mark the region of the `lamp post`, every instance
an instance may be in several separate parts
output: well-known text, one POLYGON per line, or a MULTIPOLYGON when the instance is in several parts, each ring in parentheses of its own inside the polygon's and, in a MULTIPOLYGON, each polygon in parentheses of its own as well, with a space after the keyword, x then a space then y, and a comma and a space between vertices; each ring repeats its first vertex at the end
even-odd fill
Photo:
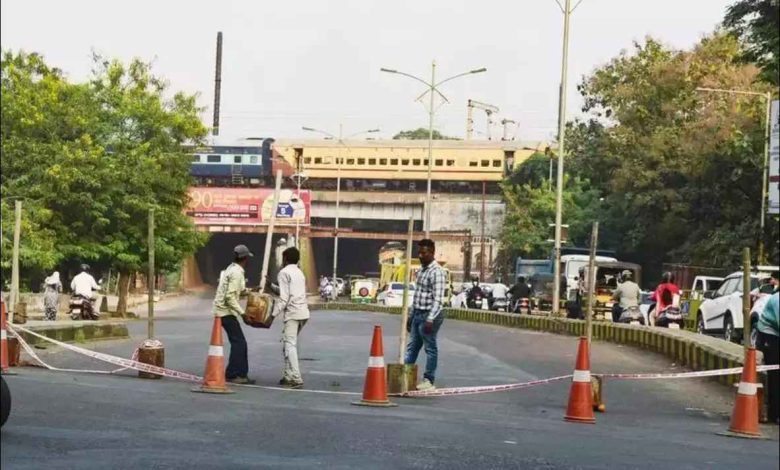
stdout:
POLYGON ((439 86, 451 80, 467 75, 485 72, 486 68, 475 69, 452 76, 437 83, 435 79, 436 63, 434 60, 431 66, 431 77, 430 82, 410 74, 393 69, 381 68, 382 72, 402 75, 422 83, 427 87, 427 91, 420 95, 417 99, 417 102, 428 93, 430 93, 429 108, 428 106, 429 120, 428 158, 427 183, 424 226, 426 239, 430 237, 431 201, 432 170, 433 162, 432 152, 433 128, 435 111, 434 104, 434 95, 439 94, 445 102, 449 102, 446 98, 438 89, 439 86))
MULTIPOLYGON (((296 183, 297 189, 297 197, 300 202, 301 198, 301 188, 302 182, 308 179, 308 178, 303 171, 304 170, 299 168, 299 172, 297 172, 290 177, 291 180, 296 183)), ((300 249, 299 237, 300 239, 300 219, 296 217, 295 247, 300 249)))
POLYGON ((766 204, 768 188, 768 161, 770 140, 771 124, 771 92, 758 92, 743 90, 720 89, 714 88, 698 87, 695 91, 714 93, 736 94, 756 96, 760 96, 764 98, 766 107, 765 112, 765 127, 764 156, 762 174, 762 190, 761 199, 760 230, 757 260, 759 264, 764 261, 765 253, 764 239, 765 233, 766 204))
MULTIPOLYGON (((339 214, 340 197, 341 175, 340 171, 343 160, 341 155, 341 151, 344 146, 343 128, 343 124, 340 123, 338 137, 328 132, 305 126, 301 128, 305 131, 319 133, 331 138, 337 139, 338 145, 338 151, 336 161, 337 176, 336 207, 334 237, 333 270, 333 281, 335 287, 335 280, 337 276, 338 244, 339 214)), ((376 133, 380 131, 379 129, 370 129, 349 135, 346 139, 362 134, 369 133, 376 133)))

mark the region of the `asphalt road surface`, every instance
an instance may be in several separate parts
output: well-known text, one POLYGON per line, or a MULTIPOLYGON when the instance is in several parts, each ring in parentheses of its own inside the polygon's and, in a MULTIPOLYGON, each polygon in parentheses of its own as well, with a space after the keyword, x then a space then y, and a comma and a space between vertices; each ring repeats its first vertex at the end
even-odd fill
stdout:
MULTIPOLYGON (((606 413, 596 415, 596 425, 563 422, 569 385, 566 381, 515 391, 451 397, 393 399, 400 406, 387 409, 350 406, 362 390, 373 325, 383 325, 386 362, 397 362, 400 317, 381 314, 316 311, 301 335, 301 361, 306 391, 276 390, 281 371, 280 323, 269 330, 245 329, 249 345, 250 375, 266 388, 235 387, 233 395, 208 395, 191 393, 194 384, 170 379, 142 381, 133 370, 113 376, 54 372, 36 368, 22 368, 16 376, 7 377, 13 398, 13 411, 0 436, 2 469, 313 468, 343 469, 638 468, 779 468, 778 427, 764 427, 768 440, 733 439, 715 435, 727 428, 734 392, 706 379, 663 381, 610 381, 605 384, 606 413)), ((572 373, 577 338, 447 320, 440 332, 440 360, 437 387, 448 387, 511 383, 572 373)), ((165 344, 166 367, 202 375, 212 321, 209 298, 192 296, 167 300, 158 307, 157 336, 165 344)), ((592 354, 593 372, 657 372, 682 370, 660 355, 607 343, 594 342, 592 354)), ((38 352, 54 366, 108 370, 115 367, 54 347, 38 352)), ((146 321, 131 322, 131 340, 90 343, 87 347, 127 358, 146 335, 146 321)))

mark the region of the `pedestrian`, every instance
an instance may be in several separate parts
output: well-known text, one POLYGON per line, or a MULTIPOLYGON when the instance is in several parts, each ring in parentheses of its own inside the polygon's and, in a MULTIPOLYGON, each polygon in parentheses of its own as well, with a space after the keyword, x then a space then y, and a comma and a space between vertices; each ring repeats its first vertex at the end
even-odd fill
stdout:
POLYGON ((415 291, 412 306, 412 313, 406 326, 411 335, 407 344, 405 363, 410 364, 416 363, 420 350, 424 345, 427 358, 423 381, 417 386, 417 390, 434 390, 435 376, 438 359, 437 334, 444 320, 444 315, 442 308, 447 280, 444 270, 435 260, 435 242, 430 239, 423 239, 418 242, 419 256, 421 267, 417 275, 415 291))
POLYGON ((245 271, 249 258, 254 256, 244 244, 235 246, 233 252, 234 260, 226 269, 221 272, 218 286, 213 304, 213 315, 220 317, 222 326, 226 333, 230 344, 230 352, 228 364, 225 373, 225 377, 228 382, 239 384, 254 384, 255 380, 248 378, 248 359, 247 344, 239 320, 245 313, 239 302, 240 297, 245 291, 246 286, 245 271))
POLYGON ((284 324, 282 334, 284 366, 282 378, 279 383, 286 388, 300 388, 304 385, 299 366, 297 344, 299 335, 310 316, 307 302, 305 277, 298 265, 300 258, 299 250, 293 246, 285 250, 282 255, 282 269, 278 272, 279 297, 275 304, 273 313, 274 317, 281 315, 284 324))
POLYGON ((59 302, 59 295, 62 290, 62 284, 60 278, 59 272, 55 271, 44 280, 44 299, 45 319, 49 321, 55 321, 56 319, 59 302))
MULTIPOLYGON (((757 324, 758 335, 757 336, 757 342, 758 348, 762 351, 765 365, 775 365, 780 363, 780 327, 778 324, 778 299, 779 293, 775 292, 767 302, 757 324)), ((770 423, 776 424, 780 424, 780 370, 767 371, 768 419, 770 423)))

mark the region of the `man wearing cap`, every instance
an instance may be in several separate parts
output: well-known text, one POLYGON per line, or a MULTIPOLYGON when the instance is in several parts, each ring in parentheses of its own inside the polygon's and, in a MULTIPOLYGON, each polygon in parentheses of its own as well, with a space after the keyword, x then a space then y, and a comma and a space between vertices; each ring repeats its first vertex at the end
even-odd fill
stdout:
POLYGON ((247 378, 248 367, 247 344, 239 322, 239 317, 244 315, 244 310, 241 306, 239 300, 246 287, 245 268, 249 259, 254 256, 245 245, 238 245, 233 250, 234 260, 220 275, 219 283, 213 304, 213 311, 215 315, 221 317, 221 324, 227 334, 230 345, 230 352, 228 364, 225 373, 226 380, 233 383, 242 384, 254 384, 255 380, 247 378))
POLYGON ((612 314, 613 322, 618 322, 623 311, 629 308, 633 308, 638 307, 641 297, 641 289, 632 279, 633 273, 629 270, 624 270, 621 274, 622 280, 613 294, 613 300, 618 302, 612 306, 612 314))

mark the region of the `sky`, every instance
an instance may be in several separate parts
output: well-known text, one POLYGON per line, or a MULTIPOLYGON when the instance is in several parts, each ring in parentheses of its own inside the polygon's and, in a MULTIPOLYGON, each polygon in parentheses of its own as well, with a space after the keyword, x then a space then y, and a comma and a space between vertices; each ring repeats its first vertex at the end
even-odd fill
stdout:
MULTIPOLYGON (((336 134, 342 123, 345 135, 379 127, 378 138, 389 138, 401 130, 429 126, 426 106, 414 100, 425 90, 423 85, 406 77, 380 72, 381 67, 399 70, 430 81, 431 63, 435 59, 437 80, 485 66, 486 73, 463 76, 440 87, 450 103, 438 103, 434 126, 444 134, 465 137, 468 98, 498 106, 497 122, 504 118, 518 121, 509 133, 519 140, 553 140, 557 127, 558 87, 561 71, 563 15, 555 0, 384 0, 298 0, 278 1, 137 0, 130 2, 87 0, 3 0, 0 6, 0 45, 4 49, 42 52, 49 64, 61 68, 74 82, 89 78, 92 51, 127 61, 135 57, 152 62, 155 73, 167 79, 172 90, 199 93, 204 123, 212 125, 216 33, 223 31, 223 56, 220 135, 226 140, 247 137, 301 138, 314 136, 300 129, 303 125, 336 134)), ((571 16, 567 119, 580 115, 582 102, 575 88, 582 78, 649 35, 674 48, 689 48, 717 27, 732 0, 583 0, 571 16)), ((486 126, 485 113, 474 110, 475 138, 485 138, 486 126)), ((499 125, 492 129, 494 138, 502 133, 499 125)))

